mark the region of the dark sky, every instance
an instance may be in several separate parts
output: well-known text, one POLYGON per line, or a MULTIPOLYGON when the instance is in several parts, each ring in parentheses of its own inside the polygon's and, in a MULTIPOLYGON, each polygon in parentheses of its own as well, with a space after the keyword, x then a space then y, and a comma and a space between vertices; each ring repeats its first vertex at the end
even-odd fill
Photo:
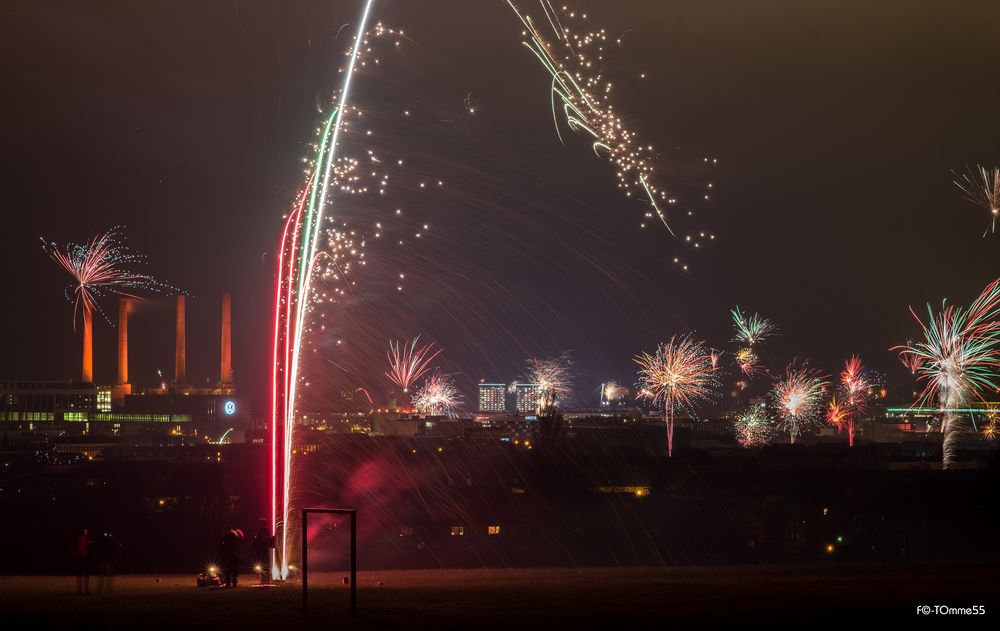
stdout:
MULTIPOLYGON (((520 42, 520 25, 504 2, 378 2, 377 17, 407 31, 403 49, 380 56, 380 70, 359 74, 354 99, 376 124, 377 149, 414 165, 392 201, 345 200, 343 214, 364 229, 400 204, 407 210, 395 230, 433 224, 423 241, 392 252, 370 251, 372 270, 349 300, 325 310, 331 331, 316 335, 313 373, 328 397, 361 384, 377 391, 386 340, 422 334, 445 347, 440 363, 468 392, 479 378, 509 381, 520 374, 526 357, 572 351, 584 400, 603 379, 634 380, 631 356, 676 333, 693 330, 716 346, 730 348, 728 308, 740 303, 779 322, 783 334, 767 349, 776 367, 796 355, 831 370, 855 351, 895 376, 895 357, 886 349, 916 333, 905 307, 946 298, 964 303, 995 277, 1000 235, 981 238, 988 216, 958 197, 949 173, 967 164, 1000 162, 995 69, 1000 8, 995 2, 698 1, 586 3, 592 22, 625 39, 606 72, 614 80, 617 108, 642 140, 664 148, 665 181, 683 188, 708 176, 699 169, 702 156, 716 156, 715 199, 698 214, 719 238, 697 254, 686 251, 660 227, 637 228, 644 207, 618 194, 612 168, 571 135, 562 147, 552 127, 546 76, 520 42), (431 197, 407 191, 406 184, 440 179, 447 183, 431 197), (392 291, 398 271, 409 275, 403 292, 392 291), (691 263, 686 274, 669 261, 678 254, 691 263), (401 123, 402 109, 413 109, 415 123, 401 123)), ((77 376, 79 349, 59 270, 42 254, 38 238, 77 242, 114 225, 124 225, 130 246, 148 256, 148 271, 190 292, 188 373, 196 383, 216 379, 218 293, 234 293, 234 359, 239 383, 256 395, 267 375, 275 243, 282 219, 301 181, 302 161, 349 41, 360 2, 32 2, 4 2, 0 12, 4 97, 0 105, 3 157, 4 378, 67 379, 77 376)), ((157 367, 171 372, 173 335, 169 298, 145 302, 130 324, 133 383, 152 385, 157 367)), ((96 378, 109 383, 114 377, 114 328, 99 322, 96 332, 96 378)))

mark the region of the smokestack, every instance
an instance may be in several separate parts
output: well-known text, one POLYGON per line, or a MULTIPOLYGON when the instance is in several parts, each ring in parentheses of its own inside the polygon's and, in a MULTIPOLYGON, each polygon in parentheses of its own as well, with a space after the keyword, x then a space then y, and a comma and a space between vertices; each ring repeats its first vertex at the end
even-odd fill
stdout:
POLYGON ((83 309, 83 346, 82 369, 82 383, 93 383, 93 344, 92 311, 85 305, 83 309))
POLYGON ((231 294, 225 292, 222 296, 221 329, 220 381, 220 387, 230 387, 233 382, 233 377, 231 361, 231 294))
POLYGON ((186 383, 186 348, 185 325, 185 296, 178 293, 176 304, 176 331, 175 354, 175 384, 182 384, 186 383))
POLYGON ((119 301, 118 344, 118 372, 117 383, 111 388, 111 403, 113 409, 121 409, 125 403, 125 396, 131 394, 131 386, 128 382, 128 313, 130 302, 128 298, 122 297, 119 301))
POLYGON ((118 340, 118 376, 117 385, 123 385, 128 383, 128 298, 120 298, 119 305, 118 340))

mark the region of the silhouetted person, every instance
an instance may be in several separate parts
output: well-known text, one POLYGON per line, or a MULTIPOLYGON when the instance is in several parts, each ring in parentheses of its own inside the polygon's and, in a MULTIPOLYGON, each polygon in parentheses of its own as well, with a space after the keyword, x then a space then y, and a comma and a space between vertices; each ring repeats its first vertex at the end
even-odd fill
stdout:
POLYGON ((109 530, 100 535, 94 540, 93 551, 93 555, 98 575, 98 591, 99 593, 105 590, 110 593, 112 589, 114 570, 114 565, 116 560, 118 549, 118 545, 113 535, 109 530))
POLYGON ((83 528, 74 540, 71 546, 71 554, 75 561, 76 566, 77 586, 77 594, 89 594, 89 580, 91 557, 91 550, 92 542, 87 528, 83 528))
POLYGON ((244 537, 242 531, 236 528, 227 527, 224 532, 220 541, 220 552, 224 587, 236 587, 238 583, 238 577, 240 565, 242 561, 241 547, 244 537))
POLYGON ((258 527, 254 537, 253 545, 256 563, 259 567, 260 579, 261 584, 269 583, 271 559, 271 552, 274 548, 275 544, 275 539, 271 532, 266 519, 260 518, 258 521, 258 527))

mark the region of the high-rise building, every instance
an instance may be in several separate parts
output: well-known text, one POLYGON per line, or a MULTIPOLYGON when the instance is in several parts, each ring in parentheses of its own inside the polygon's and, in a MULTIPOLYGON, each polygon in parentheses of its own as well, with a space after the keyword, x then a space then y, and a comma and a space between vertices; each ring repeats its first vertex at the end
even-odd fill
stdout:
POLYGON ((540 390, 538 384, 530 383, 517 383, 515 386, 515 409, 518 414, 537 414, 540 401, 540 390))
POLYGON ((478 412, 501 413, 506 411, 506 384, 483 383, 479 383, 479 393, 478 412))

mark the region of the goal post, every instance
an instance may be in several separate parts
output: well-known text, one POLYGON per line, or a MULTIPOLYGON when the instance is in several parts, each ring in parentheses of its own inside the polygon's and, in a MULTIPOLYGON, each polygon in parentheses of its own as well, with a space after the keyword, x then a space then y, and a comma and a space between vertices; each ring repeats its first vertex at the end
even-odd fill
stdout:
POLYGON ((305 508, 301 509, 302 545, 302 603, 303 611, 308 611, 308 517, 309 513, 344 515, 348 515, 350 519, 350 597, 351 616, 356 615, 357 592, 356 571, 356 539, 357 511, 353 509, 305 508))

